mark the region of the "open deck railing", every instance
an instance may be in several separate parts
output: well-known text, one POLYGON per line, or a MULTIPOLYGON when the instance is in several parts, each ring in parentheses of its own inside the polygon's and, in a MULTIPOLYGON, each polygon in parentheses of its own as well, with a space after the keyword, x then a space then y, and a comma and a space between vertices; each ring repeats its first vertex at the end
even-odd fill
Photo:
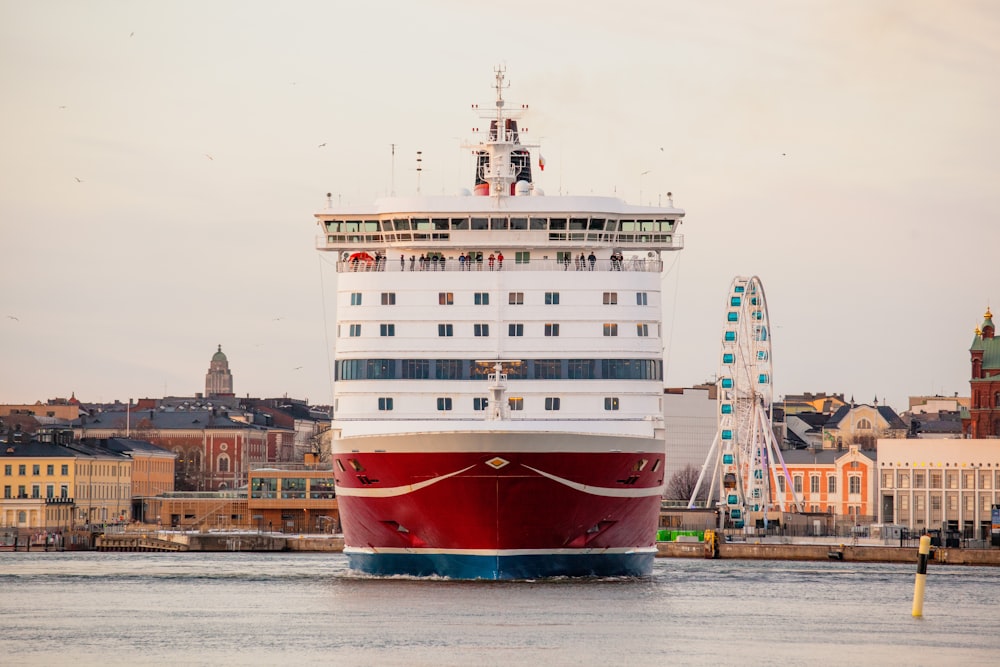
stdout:
POLYGON ((662 272, 664 261, 651 259, 626 259, 619 261, 604 259, 581 263, 577 260, 562 262, 552 259, 535 260, 525 263, 517 263, 508 258, 502 263, 495 261, 491 264, 488 259, 480 261, 461 262, 456 258, 449 257, 436 261, 426 260, 422 263, 417 255, 411 263, 410 256, 405 256, 402 262, 398 256, 394 258, 346 260, 337 263, 337 272, 432 272, 436 271, 457 272, 487 272, 492 271, 521 272, 562 271, 572 272, 605 271, 662 272))

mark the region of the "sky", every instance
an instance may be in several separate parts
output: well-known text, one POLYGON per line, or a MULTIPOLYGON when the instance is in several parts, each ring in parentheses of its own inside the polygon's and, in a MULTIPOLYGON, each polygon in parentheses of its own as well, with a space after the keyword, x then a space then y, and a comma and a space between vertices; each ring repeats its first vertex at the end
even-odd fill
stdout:
POLYGON ((771 322, 776 395, 828 391, 905 410, 909 395, 969 395, 969 345, 988 305, 1000 313, 1000 41, 1000 6, 995 2, 899 0, 763 0, 469 3, 457 0, 363 3, 325 1, 0 1, 0 403, 30 403, 73 394, 83 402, 201 393, 211 357, 220 344, 231 364, 237 396, 284 396, 331 404, 330 336, 335 326, 333 266, 315 248, 315 214, 329 192, 343 203, 364 204, 391 191, 416 192, 415 151, 422 151, 421 193, 450 195, 471 184, 462 146, 479 122, 469 105, 491 103, 494 66, 506 65, 510 102, 531 105, 523 125, 547 161, 538 183, 547 193, 612 195, 647 204, 672 199, 686 213, 684 250, 669 257, 665 287, 666 386, 683 387, 715 379, 729 283, 736 276, 758 276, 764 285, 771 322))

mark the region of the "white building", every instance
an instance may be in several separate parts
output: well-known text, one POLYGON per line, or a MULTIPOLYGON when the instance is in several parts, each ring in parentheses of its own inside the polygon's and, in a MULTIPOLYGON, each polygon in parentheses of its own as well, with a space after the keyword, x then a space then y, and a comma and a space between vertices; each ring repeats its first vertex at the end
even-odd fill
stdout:
POLYGON ((886 524, 898 524, 914 529, 937 529, 962 530, 964 537, 989 539, 992 505, 1000 503, 1000 439, 920 439, 879 439, 877 445, 877 465, 879 473, 879 522, 886 524))
MULTIPOLYGON (((689 465, 700 471, 706 460, 718 427, 718 405, 715 391, 717 387, 713 385, 704 387, 676 389, 669 388, 665 390, 663 402, 666 449, 665 481, 668 485, 675 474, 689 465)), ((702 484, 707 490, 707 482, 702 484)))

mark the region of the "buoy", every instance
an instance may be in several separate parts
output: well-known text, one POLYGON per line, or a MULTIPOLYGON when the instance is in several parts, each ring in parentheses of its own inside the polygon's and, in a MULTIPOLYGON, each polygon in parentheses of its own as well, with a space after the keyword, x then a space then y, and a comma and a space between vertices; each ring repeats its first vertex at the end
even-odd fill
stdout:
POLYGON ((912 617, 922 617, 922 613, 928 557, 930 552, 930 545, 931 539, 929 535, 925 535, 920 538, 918 553, 918 564, 915 582, 912 612, 912 617))

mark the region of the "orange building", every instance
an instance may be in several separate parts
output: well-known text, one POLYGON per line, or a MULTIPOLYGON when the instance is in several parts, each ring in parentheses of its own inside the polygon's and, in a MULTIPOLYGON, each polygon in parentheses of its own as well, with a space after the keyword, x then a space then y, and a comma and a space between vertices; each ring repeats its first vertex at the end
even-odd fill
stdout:
POLYGON ((302 532, 315 533, 340 531, 340 519, 334 484, 334 477, 331 464, 285 464, 280 467, 263 467, 250 470, 249 477, 248 511, 252 520, 259 528, 289 533, 302 532))
POLYGON ((782 452, 791 480, 791 487, 787 483, 780 465, 776 464, 771 465, 772 475, 776 480, 775 497, 789 508, 794 507, 796 497, 801 501, 803 511, 810 513, 825 513, 867 523, 873 521, 878 509, 875 503, 877 495, 876 453, 872 450, 862 450, 855 446, 840 450, 826 449, 788 450, 782 452))

